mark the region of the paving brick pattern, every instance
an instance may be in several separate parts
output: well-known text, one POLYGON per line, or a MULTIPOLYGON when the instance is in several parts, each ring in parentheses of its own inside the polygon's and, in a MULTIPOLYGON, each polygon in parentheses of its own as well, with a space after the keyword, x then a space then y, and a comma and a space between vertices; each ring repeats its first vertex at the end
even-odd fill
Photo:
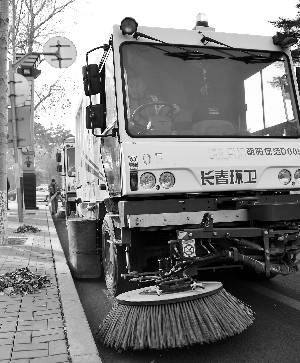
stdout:
POLYGON ((49 211, 45 209, 28 211, 24 211, 24 224, 38 228, 42 231, 35 233, 13 233, 22 224, 18 220, 18 211, 8 212, 8 231, 9 237, 14 238, 20 237, 21 244, 16 244, 4 246, 0 246, 0 275, 18 268, 28 267, 33 274, 47 275, 51 282, 50 286, 44 288, 37 293, 22 296, 18 295, 14 296, 0 295, 0 363, 67 363, 71 362, 68 346, 67 331, 63 315, 59 288, 57 280, 54 257, 50 236, 48 218, 51 218, 49 211))

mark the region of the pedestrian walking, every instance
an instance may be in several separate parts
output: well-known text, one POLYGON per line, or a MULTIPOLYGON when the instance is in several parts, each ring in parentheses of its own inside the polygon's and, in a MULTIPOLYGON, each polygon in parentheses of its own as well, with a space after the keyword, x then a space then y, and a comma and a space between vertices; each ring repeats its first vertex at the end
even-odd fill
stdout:
MULTIPOLYGON (((50 184, 48 186, 49 195, 50 199, 57 193, 58 195, 58 193, 60 189, 58 185, 56 184, 55 179, 52 179, 50 184)), ((54 199, 51 202, 51 213, 52 215, 57 213, 58 205, 58 196, 57 194, 54 199)))

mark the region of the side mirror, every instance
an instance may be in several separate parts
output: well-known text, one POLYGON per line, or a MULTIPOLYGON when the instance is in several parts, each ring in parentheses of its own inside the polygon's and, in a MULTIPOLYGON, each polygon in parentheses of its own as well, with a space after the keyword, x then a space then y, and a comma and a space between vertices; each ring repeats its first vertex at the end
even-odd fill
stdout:
POLYGON ((61 153, 57 152, 56 155, 56 162, 60 163, 61 161, 61 153))
POLYGON ((62 172, 62 165, 57 165, 57 172, 60 173, 62 172))
POLYGON ((97 64, 89 64, 91 65, 84 66, 82 67, 82 71, 84 87, 84 91, 86 96, 96 95, 96 94, 100 93, 101 89, 101 85, 100 78, 99 68, 97 64))
POLYGON ((106 126, 104 108, 102 104, 96 104, 98 105, 94 105, 88 106, 86 108, 86 127, 87 129, 91 129, 100 128, 102 132, 103 131, 105 130, 106 126))

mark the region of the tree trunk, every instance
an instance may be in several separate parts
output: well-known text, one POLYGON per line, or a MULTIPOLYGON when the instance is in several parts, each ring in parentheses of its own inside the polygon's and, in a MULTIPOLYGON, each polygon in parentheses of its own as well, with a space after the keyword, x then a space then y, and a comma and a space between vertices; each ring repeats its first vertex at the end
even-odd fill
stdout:
POLYGON ((8 0, 0 0, 0 245, 7 245, 7 146, 8 124, 8 93, 7 60, 8 38, 8 27, 9 23, 8 0))

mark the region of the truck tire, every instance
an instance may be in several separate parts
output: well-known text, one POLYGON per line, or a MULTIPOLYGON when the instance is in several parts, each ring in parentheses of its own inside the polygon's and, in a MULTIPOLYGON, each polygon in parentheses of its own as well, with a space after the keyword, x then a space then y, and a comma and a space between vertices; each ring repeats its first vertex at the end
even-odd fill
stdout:
POLYGON ((120 275, 127 272, 126 267, 126 262, 125 247, 109 242, 113 240, 112 235, 108 223, 104 220, 102 227, 102 261, 103 267, 104 277, 108 291, 110 292, 112 296, 116 296, 120 294, 129 290, 128 281, 120 275))

